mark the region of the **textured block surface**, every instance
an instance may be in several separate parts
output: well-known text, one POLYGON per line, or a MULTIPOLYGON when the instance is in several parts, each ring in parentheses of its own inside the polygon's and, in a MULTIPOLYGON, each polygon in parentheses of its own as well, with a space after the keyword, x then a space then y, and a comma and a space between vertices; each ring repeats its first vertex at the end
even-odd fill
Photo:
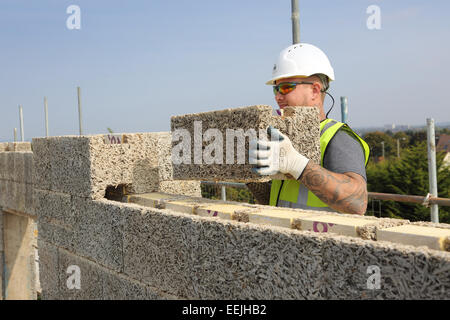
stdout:
POLYGON ((35 212, 39 220, 53 221, 53 223, 60 224, 68 227, 72 227, 76 222, 76 217, 74 208, 72 207, 71 196, 67 194, 54 192, 45 190, 35 189, 33 190, 34 198, 34 204, 35 212))
POLYGON ((200 182, 192 181, 175 184, 171 182, 172 178, 172 165, 170 158, 171 136, 169 132, 123 134, 123 139, 116 143, 105 143, 104 135, 86 136, 70 136, 33 139, 34 161, 34 175, 36 183, 40 189, 64 193, 79 197, 88 197, 94 199, 99 199, 105 197, 105 191, 108 186, 124 185, 127 193, 136 193, 155 192, 159 191, 193 195, 200 195, 200 182))
MULTIPOLYGON (((320 163, 320 149, 319 116, 318 109, 313 107, 304 107, 286 108, 283 116, 272 116, 272 106, 254 106, 178 116, 171 117, 171 133, 180 132, 188 133, 189 138, 190 154, 183 163, 174 164, 174 179, 228 181, 242 181, 247 182, 254 181, 259 182, 271 180, 276 177, 262 177, 251 172, 252 165, 248 161, 248 147, 249 137, 264 137, 266 128, 271 125, 288 135, 295 149, 316 163, 320 163), (218 150, 213 151, 213 145, 209 136, 222 140, 218 150)), ((186 138, 174 136, 173 149, 175 155, 185 156, 180 150, 186 138)), ((278 178, 287 179, 285 175, 278 175, 278 178)))
POLYGON ((41 240, 38 240, 39 268, 39 275, 41 287, 42 300, 60 299, 60 290, 59 269, 58 248, 51 244, 41 240))
POLYGON ((101 300, 102 296, 103 278, 104 274, 99 266, 92 262, 85 259, 83 259, 64 250, 59 249, 58 251, 60 284, 60 299, 65 300, 101 300), (72 266, 75 266, 79 268, 80 274, 80 287, 78 290, 74 283, 71 277, 75 276, 75 272, 68 268, 72 266))
POLYGON ((323 244, 323 253, 326 294, 327 299, 448 299, 447 293, 450 288, 450 256, 444 252, 422 249, 417 249, 407 246, 384 242, 380 243, 353 238, 338 236, 334 236, 323 244), (377 276, 379 276, 379 288, 377 285, 377 276))
POLYGON ((123 221, 125 216, 120 207, 116 205, 111 201, 104 200, 92 201, 76 198, 73 204, 76 209, 77 220, 73 228, 75 240, 74 245, 73 252, 80 256, 96 261, 100 265, 107 267, 112 270, 119 271, 123 270, 123 221))
POLYGON ((299 299, 303 297, 320 298, 320 290, 314 286, 304 286, 308 282, 316 283, 320 273, 320 242, 302 237, 297 238, 280 230, 275 231, 248 226, 231 221, 227 223, 211 218, 196 218, 196 216, 173 213, 167 210, 152 209, 128 214, 125 230, 124 257, 126 274, 171 294, 188 298, 221 299, 232 297, 238 299, 278 298, 299 299), (299 257, 304 254, 310 257, 308 261, 299 257))

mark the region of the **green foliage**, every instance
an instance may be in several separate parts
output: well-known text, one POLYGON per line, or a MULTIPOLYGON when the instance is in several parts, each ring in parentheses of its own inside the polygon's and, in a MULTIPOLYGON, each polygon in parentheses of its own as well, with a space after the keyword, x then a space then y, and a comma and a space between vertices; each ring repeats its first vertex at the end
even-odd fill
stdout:
MULTIPOLYGON (((226 187, 226 197, 227 201, 234 201, 248 203, 255 204, 256 202, 251 192, 246 188, 242 188, 226 187)), ((221 186, 202 185, 202 183, 201 187, 202 197, 217 200, 221 200, 221 186)))
MULTIPOLYGON (((367 166, 368 192, 392 193, 397 194, 426 196, 429 191, 428 171, 427 148, 426 142, 422 142, 404 151, 400 159, 395 158, 375 164, 371 163, 367 166)), ((418 204, 410 204, 402 202, 386 201, 382 201, 382 215, 388 217, 408 219, 412 221, 430 221, 430 209, 418 204)), ((450 167, 443 165, 444 153, 437 153, 438 182, 438 189, 439 197, 450 198, 450 167)), ((439 207, 439 218, 440 222, 450 223, 450 207, 439 207)))
POLYGON ((385 133, 378 131, 365 134, 363 138, 368 144, 370 148, 371 159, 373 160, 377 159, 382 156, 382 142, 384 142, 385 158, 389 157, 396 154, 396 141, 392 137, 385 133))
POLYGON ((426 142, 427 140, 427 132, 425 131, 413 131, 409 130, 404 132, 409 136, 410 140, 409 143, 411 146, 415 146, 423 142, 426 142))

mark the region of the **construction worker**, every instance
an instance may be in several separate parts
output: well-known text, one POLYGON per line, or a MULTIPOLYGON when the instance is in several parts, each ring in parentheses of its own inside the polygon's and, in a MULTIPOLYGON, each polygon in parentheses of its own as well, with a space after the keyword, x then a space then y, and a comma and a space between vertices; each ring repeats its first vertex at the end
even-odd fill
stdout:
MULTIPOLYGON (((320 132, 321 166, 314 163, 294 149, 288 137, 275 128, 268 128, 268 134, 272 137, 271 141, 255 140, 250 143, 249 157, 250 163, 255 163, 254 172, 263 175, 272 175, 280 172, 291 176, 294 180, 272 180, 270 186, 270 197, 266 197, 270 205, 285 207, 332 211, 363 215, 367 206, 366 167, 369 155, 369 146, 345 124, 327 118, 324 111, 323 103, 329 87, 329 82, 335 80, 334 71, 326 55, 318 48, 310 44, 302 43, 290 46, 282 51, 273 69, 272 79, 265 83, 273 86, 276 101, 281 110, 288 106, 314 106, 319 109, 320 117, 320 132)), ((248 184, 250 190, 255 189, 255 184, 248 184)))

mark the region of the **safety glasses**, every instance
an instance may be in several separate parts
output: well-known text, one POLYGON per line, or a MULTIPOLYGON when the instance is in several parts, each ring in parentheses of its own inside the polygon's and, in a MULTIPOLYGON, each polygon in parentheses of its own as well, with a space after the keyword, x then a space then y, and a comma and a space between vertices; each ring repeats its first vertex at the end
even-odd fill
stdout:
POLYGON ((312 82, 283 82, 285 83, 281 83, 275 86, 273 86, 273 91, 275 96, 278 93, 285 95, 289 93, 295 89, 297 85, 302 84, 308 84, 312 85, 314 83, 312 82))

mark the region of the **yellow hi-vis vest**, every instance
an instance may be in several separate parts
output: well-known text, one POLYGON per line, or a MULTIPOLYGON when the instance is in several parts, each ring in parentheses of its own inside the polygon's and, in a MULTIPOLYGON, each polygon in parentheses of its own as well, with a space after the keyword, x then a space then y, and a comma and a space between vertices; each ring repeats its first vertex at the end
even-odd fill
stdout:
MULTIPOLYGON (((320 122, 320 138, 321 160, 321 165, 323 168, 323 161, 325 152, 328 144, 337 132, 341 128, 355 137, 360 143, 363 148, 365 157, 365 166, 367 166, 370 150, 368 144, 349 127, 345 124, 332 119, 326 119, 320 122)), ((296 203, 299 196, 301 183, 297 180, 272 180, 269 205, 276 206, 278 205, 279 200, 290 201, 288 202, 296 203)), ((321 208, 329 206, 322 201, 313 193, 305 188, 301 188, 308 192, 307 196, 306 207, 316 207, 321 208)))

